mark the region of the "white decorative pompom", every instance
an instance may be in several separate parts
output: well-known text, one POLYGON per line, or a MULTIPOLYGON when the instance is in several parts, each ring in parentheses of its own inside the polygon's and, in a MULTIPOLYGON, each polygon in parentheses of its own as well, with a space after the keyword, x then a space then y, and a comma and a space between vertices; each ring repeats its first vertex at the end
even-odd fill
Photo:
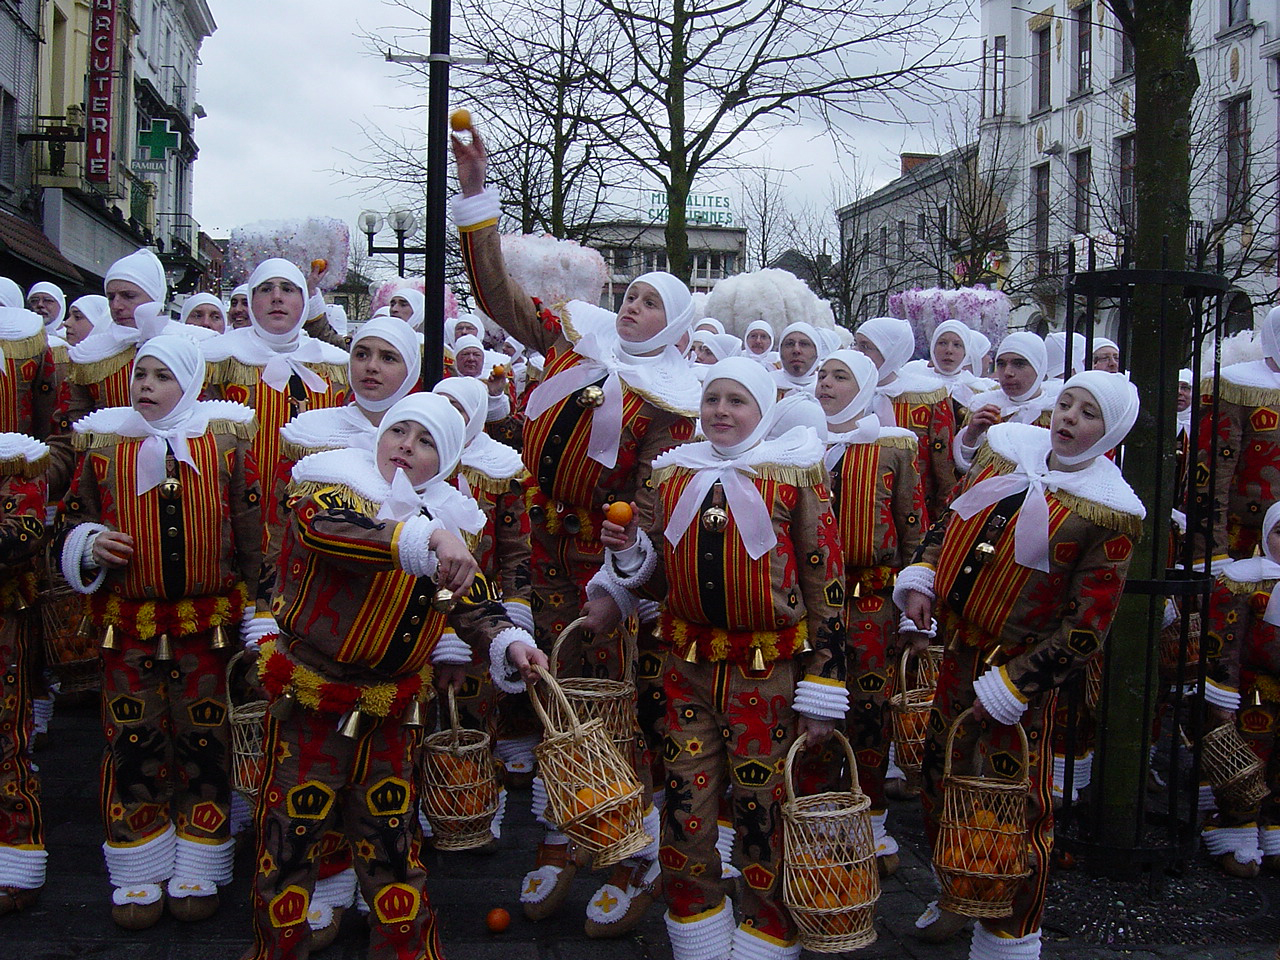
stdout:
POLYGON ((504 235, 501 239, 503 256, 508 272, 526 291, 547 306, 576 299, 592 304, 598 304, 609 275, 604 260, 598 251, 583 247, 573 240, 559 240, 550 236, 504 235))
POLYGON ((266 259, 280 258, 293 262, 306 276, 314 259, 325 259, 328 265, 318 279, 322 290, 333 290, 345 281, 349 262, 350 238, 348 226, 341 220, 330 217, 314 217, 301 220, 263 221, 235 228, 231 231, 226 260, 226 272, 232 284, 245 283, 257 265, 266 259))
MULTIPOLYGON (((425 282, 420 278, 408 279, 397 277, 381 284, 370 303, 369 312, 370 317, 383 307, 389 306, 393 295, 398 290, 408 288, 425 294, 425 282)), ((455 319, 459 313, 458 303, 452 290, 446 283, 445 292, 444 319, 455 319)))
POLYGON ((788 271, 775 268, 764 269, 727 277, 717 282, 705 304, 705 315, 717 318, 725 325, 726 331, 740 338, 744 337, 748 326, 756 320, 764 320, 772 325, 776 339, 786 327, 795 322, 807 322, 819 330, 836 328, 830 303, 817 297, 803 281, 788 271))

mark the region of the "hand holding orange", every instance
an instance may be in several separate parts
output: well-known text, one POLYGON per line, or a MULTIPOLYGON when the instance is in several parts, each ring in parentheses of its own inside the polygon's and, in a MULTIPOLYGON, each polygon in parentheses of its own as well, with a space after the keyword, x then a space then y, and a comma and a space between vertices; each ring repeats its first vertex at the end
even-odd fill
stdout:
POLYGON ((463 108, 459 108, 452 111, 449 118, 451 129, 456 132, 472 129, 472 118, 469 110, 463 108))
POLYGON ((606 510, 605 515, 607 520, 620 526, 625 527, 630 523, 633 517, 633 511, 629 503, 620 501, 610 504, 606 510))

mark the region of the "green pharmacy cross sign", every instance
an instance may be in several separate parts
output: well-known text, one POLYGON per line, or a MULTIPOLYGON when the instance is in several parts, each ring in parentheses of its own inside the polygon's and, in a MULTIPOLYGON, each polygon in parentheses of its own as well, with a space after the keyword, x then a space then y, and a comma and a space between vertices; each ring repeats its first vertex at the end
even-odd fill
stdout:
POLYGON ((165 120, 153 120, 150 129, 146 131, 139 131, 138 138, 138 145, 142 148, 149 148, 151 160, 163 160, 166 155, 166 149, 176 151, 181 143, 179 134, 170 132, 169 121, 165 120))

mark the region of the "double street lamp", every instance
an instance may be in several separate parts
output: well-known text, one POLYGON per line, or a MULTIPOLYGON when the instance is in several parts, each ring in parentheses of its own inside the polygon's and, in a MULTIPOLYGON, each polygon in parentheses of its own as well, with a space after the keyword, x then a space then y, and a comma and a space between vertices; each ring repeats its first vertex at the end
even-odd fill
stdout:
POLYGON ((377 254, 392 254, 397 256, 398 268, 398 275, 404 277, 406 269, 406 257, 410 255, 425 255, 430 252, 426 246, 406 245, 405 239, 418 229, 418 221, 413 211, 406 207, 401 206, 392 208, 385 217, 375 210, 365 210, 359 215, 357 222, 359 229, 367 236, 367 251, 370 256, 377 254), (396 236, 395 246, 375 246, 375 236, 383 230, 385 226, 390 226, 396 236))

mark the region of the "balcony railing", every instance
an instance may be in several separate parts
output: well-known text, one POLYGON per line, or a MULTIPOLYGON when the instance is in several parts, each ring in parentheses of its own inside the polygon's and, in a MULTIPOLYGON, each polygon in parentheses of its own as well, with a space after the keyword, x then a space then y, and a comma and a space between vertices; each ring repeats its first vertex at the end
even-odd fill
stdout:
POLYGON ((198 241, 200 226, 196 220, 188 214, 172 212, 168 213, 162 212, 156 214, 157 226, 157 245, 162 253, 196 258, 198 251, 198 241))
POLYGON ((85 146, 85 130, 83 126, 70 120, 65 116, 36 116, 29 127, 18 134, 19 142, 32 143, 32 163, 37 178, 41 186, 78 187, 83 173, 85 146))

